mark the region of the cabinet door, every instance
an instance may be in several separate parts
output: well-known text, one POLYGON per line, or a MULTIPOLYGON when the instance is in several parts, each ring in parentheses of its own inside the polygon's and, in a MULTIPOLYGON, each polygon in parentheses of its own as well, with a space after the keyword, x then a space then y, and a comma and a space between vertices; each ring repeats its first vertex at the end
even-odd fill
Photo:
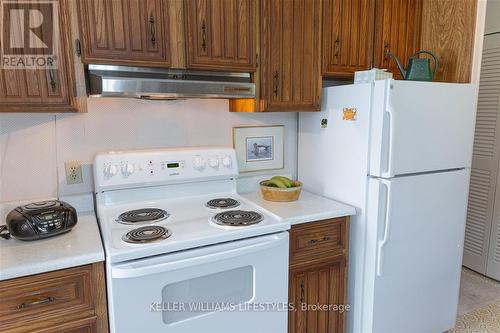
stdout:
POLYGON ((166 12, 166 4, 161 0, 87 0, 85 1, 78 1, 83 61, 87 63, 120 63, 125 64, 168 66, 170 61, 169 49, 166 40, 168 24, 168 16, 166 12))
POLYGON ((256 0, 189 0, 185 2, 187 41, 187 67, 194 69, 215 69, 220 70, 251 71, 255 70, 255 32, 256 0))
POLYGON ((49 70, 40 69, 36 70, 31 69, 25 70, 8 70, 4 69, 0 71, 0 110, 5 112, 12 111, 18 107, 20 112, 24 108, 29 109, 33 108, 32 113, 37 106, 43 107, 43 103, 47 106, 51 105, 55 108, 68 106, 68 112, 71 108, 65 78, 62 73, 62 68, 57 69, 49 70))
MULTIPOLYGON (((75 96, 73 58, 69 25, 69 15, 67 1, 59 1, 59 46, 57 55, 57 66, 53 69, 0 69, 0 112, 71 112, 78 111, 78 103, 75 96)), ((50 17, 46 14, 45 18, 50 17)))
POLYGON ((317 0, 263 0, 261 4, 261 45, 262 55, 261 78, 261 111, 304 111, 320 109, 321 77, 321 2, 317 0))
POLYGON ((373 51, 373 43, 375 8, 375 0, 323 0, 323 75, 335 77, 352 77, 355 71, 370 69, 372 65, 373 51))
MULTIPOLYGON (((424 0, 422 15, 421 48, 425 50, 430 50, 434 52, 439 59, 440 65, 434 77, 434 81, 461 83, 469 83, 471 79, 472 62, 474 47, 474 40, 476 25, 476 12, 478 1, 466 0, 424 0)), ((492 14, 497 15, 497 19, 491 22, 500 22, 498 18, 499 12, 492 14)), ((490 1, 488 5, 496 3, 500 4, 498 1, 490 1)))
POLYGON ((388 53, 392 53, 399 58, 405 67, 410 56, 418 50, 420 45, 421 20, 422 12, 422 0, 378 0, 376 7, 375 38, 374 65, 379 68, 386 68, 393 73, 395 78, 401 79, 402 77, 395 61, 387 56, 388 53))
POLYGON ((294 306, 296 311, 289 311, 289 320, 288 333, 337 333, 344 332, 344 312, 335 307, 346 303, 346 288, 345 284, 346 272, 345 267, 346 263, 344 257, 340 256, 330 261, 302 268, 292 269, 289 276, 289 300, 294 306), (318 305, 324 308, 313 308, 318 305))

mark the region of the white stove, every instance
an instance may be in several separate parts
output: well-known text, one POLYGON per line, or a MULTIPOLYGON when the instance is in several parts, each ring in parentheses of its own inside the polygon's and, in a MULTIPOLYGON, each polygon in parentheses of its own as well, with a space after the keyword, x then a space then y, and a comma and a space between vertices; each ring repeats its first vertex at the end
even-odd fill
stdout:
POLYGON ((288 234, 289 224, 238 195, 236 191, 237 166, 234 150, 229 148, 190 148, 141 151, 130 151, 101 154, 96 157, 94 167, 97 213, 106 254, 110 326, 112 332, 211 332, 267 332, 286 331, 286 311, 248 311, 222 310, 218 307, 185 310, 189 307, 220 303, 240 307, 261 302, 278 304, 287 302, 288 234), (173 311, 164 305, 185 307, 183 311, 173 311), (158 311, 150 311, 153 303, 162 305, 158 311), (138 313, 143 316, 139 322, 135 319, 138 313))

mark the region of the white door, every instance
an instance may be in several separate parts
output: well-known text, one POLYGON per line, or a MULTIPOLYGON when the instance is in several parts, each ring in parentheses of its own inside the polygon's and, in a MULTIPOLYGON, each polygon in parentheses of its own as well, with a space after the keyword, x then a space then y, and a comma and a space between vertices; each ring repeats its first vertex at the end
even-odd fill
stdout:
POLYGON ((370 176, 389 178, 398 175, 470 167, 471 161, 475 113, 475 90, 474 85, 386 80, 376 82, 374 86, 374 105, 372 109, 370 168, 370 176))
MULTIPOLYGON (((500 219, 494 212, 495 192, 499 193, 497 182, 500 152, 500 34, 485 36, 480 79, 475 133, 467 217, 464 254, 464 265, 481 273, 500 279, 500 219)), ((500 212, 500 208, 498 205, 496 210, 500 212)))
POLYGON ((240 332, 254 333, 259 332, 286 332, 287 327, 288 277, 288 232, 280 233, 210 246, 108 266, 108 299, 110 314, 110 326, 113 333, 161 332, 165 333, 198 332, 225 332, 229 333, 240 332))
POLYGON ((367 265, 366 300, 372 304, 372 316, 365 317, 363 331, 381 333, 440 333, 454 327, 457 311, 465 222, 467 192, 469 172, 465 170, 394 178, 389 180, 372 178, 369 181, 368 234, 368 260, 372 255, 372 266, 367 265))

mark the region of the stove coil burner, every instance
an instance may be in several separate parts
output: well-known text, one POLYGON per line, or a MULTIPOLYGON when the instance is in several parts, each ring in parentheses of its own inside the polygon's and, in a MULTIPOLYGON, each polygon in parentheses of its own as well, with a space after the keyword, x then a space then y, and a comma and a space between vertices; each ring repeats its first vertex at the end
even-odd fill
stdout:
POLYGON ((159 226, 143 226, 130 231, 122 237, 122 240, 128 243, 148 243, 162 240, 166 239, 172 235, 171 231, 169 229, 159 226))
POLYGON ((234 208, 239 206, 240 202, 234 199, 230 198, 218 198, 208 201, 206 204, 207 207, 217 209, 217 208, 221 209, 226 208, 234 208))
POLYGON ((133 210, 122 213, 117 219, 117 222, 124 224, 134 224, 149 223, 153 223, 161 221, 166 219, 171 215, 164 210, 156 208, 145 208, 141 209, 133 210))
POLYGON ((234 210, 229 211, 221 212, 212 217, 212 221, 217 224, 223 226, 247 226, 259 223, 264 219, 263 215, 259 213, 254 211, 234 210))

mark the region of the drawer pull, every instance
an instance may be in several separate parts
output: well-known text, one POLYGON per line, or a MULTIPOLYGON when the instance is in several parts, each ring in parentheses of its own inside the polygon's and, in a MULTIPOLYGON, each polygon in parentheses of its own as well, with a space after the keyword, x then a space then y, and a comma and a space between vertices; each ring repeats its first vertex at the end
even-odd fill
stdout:
POLYGON ((329 236, 324 236, 323 238, 319 239, 312 239, 308 241, 308 245, 310 245, 311 246, 321 242, 328 241, 332 238, 329 236))
POLYGON ((50 297, 50 296, 40 300, 27 303, 22 303, 17 306, 17 309, 22 309, 27 308, 33 306, 45 304, 52 302, 55 300, 55 297, 50 297))
POLYGON ((309 245, 313 245, 317 243, 319 241, 315 239, 312 239, 308 241, 308 242, 309 245))

